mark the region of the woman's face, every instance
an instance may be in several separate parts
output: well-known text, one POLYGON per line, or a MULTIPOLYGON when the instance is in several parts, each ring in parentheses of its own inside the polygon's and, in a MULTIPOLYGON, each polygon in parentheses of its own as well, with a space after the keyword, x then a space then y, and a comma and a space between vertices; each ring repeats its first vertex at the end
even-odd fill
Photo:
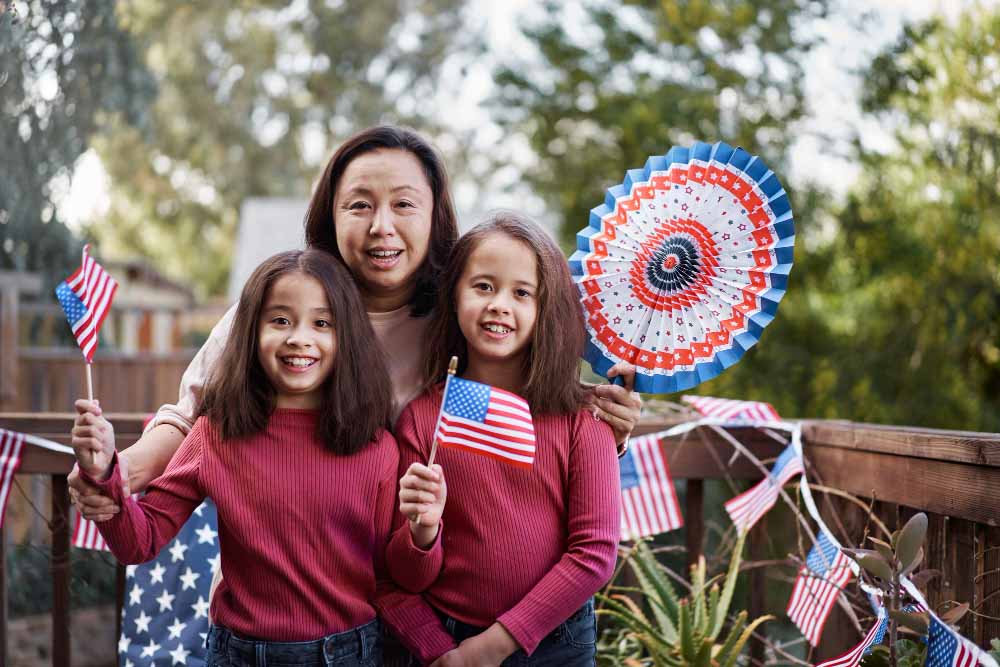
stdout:
POLYGON ((428 253, 434 204, 432 192, 419 160, 411 152, 401 149, 380 149, 359 155, 350 162, 341 177, 334 197, 333 208, 336 239, 339 251, 356 280, 368 311, 383 312, 399 308, 408 303, 415 289, 414 276, 428 253))

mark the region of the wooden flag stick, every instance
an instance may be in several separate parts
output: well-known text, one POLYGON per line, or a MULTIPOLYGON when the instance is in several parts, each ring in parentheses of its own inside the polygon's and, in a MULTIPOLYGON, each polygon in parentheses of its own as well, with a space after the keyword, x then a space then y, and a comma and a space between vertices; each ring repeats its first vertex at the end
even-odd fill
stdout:
MULTIPOLYGON (((85 365, 86 369, 86 374, 88 398, 89 401, 93 402, 94 398, 92 372, 92 364, 88 361, 85 365)), ((96 454, 92 449, 90 452, 90 464, 93 465, 96 463, 96 454)))
POLYGON ((434 437, 428 463, 428 467, 432 466, 434 461, 439 440, 439 433, 442 415, 447 398, 449 384, 457 371, 458 360, 457 356, 452 356, 449 365, 448 372, 443 393, 441 407, 439 410, 438 418, 434 433, 434 437))

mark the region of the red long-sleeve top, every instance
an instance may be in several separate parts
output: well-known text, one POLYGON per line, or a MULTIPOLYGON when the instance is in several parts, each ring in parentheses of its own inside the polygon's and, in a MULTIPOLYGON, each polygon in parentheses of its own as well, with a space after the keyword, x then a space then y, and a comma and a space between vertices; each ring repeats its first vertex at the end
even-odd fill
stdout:
MULTIPOLYGON (((573 415, 535 416, 536 457, 530 470, 453 448, 438 448, 435 460, 443 466, 448 492, 440 536, 428 552, 414 547, 404 518, 391 539, 386 555, 390 571, 397 583, 411 591, 422 591, 427 602, 455 619, 484 628, 499 620, 529 655, 545 637, 606 583, 613 572, 620 529, 619 468, 611 429, 584 410, 573 415)), ((404 410, 394 428, 400 450, 400 474, 414 461, 427 462, 441 399, 440 388, 416 398, 404 410)), ((425 661, 443 646, 437 633, 426 631, 412 648, 425 661)), ((427 616, 413 611, 408 621, 411 626, 431 624, 427 616)))
POLYGON ((200 417, 161 477, 151 483, 144 497, 137 502, 123 496, 117 458, 110 479, 95 483, 123 509, 113 519, 97 524, 114 555, 123 563, 148 562, 169 542, 206 496, 212 498, 218 510, 222 581, 211 602, 212 619, 241 635, 276 641, 308 641, 361 625, 375 619, 375 598, 392 592, 393 587, 385 574, 384 552, 396 507, 398 449, 391 434, 381 431, 376 440, 352 456, 335 456, 315 438, 316 411, 278 408, 261 434, 223 442, 210 422, 200 417))

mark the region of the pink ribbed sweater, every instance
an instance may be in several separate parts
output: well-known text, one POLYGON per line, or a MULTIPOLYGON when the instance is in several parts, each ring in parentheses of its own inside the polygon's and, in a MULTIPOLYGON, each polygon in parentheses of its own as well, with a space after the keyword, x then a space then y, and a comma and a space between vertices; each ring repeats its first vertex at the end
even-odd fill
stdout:
POLYGON ((204 498, 210 496, 218 508, 222 581, 210 604, 213 621, 241 635, 277 641, 306 641, 352 628, 375 619, 375 597, 392 593, 393 587, 384 575, 384 551, 396 505, 398 450, 392 435, 383 432, 358 454, 342 457, 331 454, 315 437, 316 411, 278 409, 263 432, 241 440, 222 442, 209 421, 200 417, 161 477, 152 482, 139 502, 123 497, 117 463, 109 480, 96 483, 124 509, 113 519, 97 524, 115 556, 125 564, 149 561, 170 541, 204 498))
MULTIPOLYGON (((411 591, 423 590, 425 598, 434 607, 459 620, 482 627, 500 621, 526 652, 531 653, 540 641, 604 585, 613 573, 620 527, 619 468, 611 429, 584 410, 573 415, 535 417, 536 459, 530 470, 452 448, 438 448, 437 461, 442 465, 449 491, 439 538, 429 552, 420 551, 411 542, 408 526, 402 524, 393 535, 386 556, 394 580, 411 591)), ((427 462, 441 398, 440 390, 418 397, 403 410, 395 429, 400 451, 401 474, 413 461, 427 462)), ((424 631, 413 650, 426 661, 444 645, 436 632, 424 631)), ((405 623, 410 626, 431 625, 429 617, 412 611, 405 623)))

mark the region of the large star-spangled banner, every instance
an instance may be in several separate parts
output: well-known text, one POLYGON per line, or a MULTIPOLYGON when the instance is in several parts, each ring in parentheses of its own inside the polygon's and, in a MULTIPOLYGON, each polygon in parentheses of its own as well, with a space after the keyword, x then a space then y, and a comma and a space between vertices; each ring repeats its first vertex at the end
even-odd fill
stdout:
POLYGON ((219 562, 219 548, 216 507, 207 499, 191 516, 175 538, 162 550, 155 560, 127 568, 126 597, 123 610, 122 632, 118 646, 120 667, 149 667, 164 665, 182 665, 186 667, 204 667, 206 654, 204 646, 207 634, 210 590, 213 573, 219 562))

